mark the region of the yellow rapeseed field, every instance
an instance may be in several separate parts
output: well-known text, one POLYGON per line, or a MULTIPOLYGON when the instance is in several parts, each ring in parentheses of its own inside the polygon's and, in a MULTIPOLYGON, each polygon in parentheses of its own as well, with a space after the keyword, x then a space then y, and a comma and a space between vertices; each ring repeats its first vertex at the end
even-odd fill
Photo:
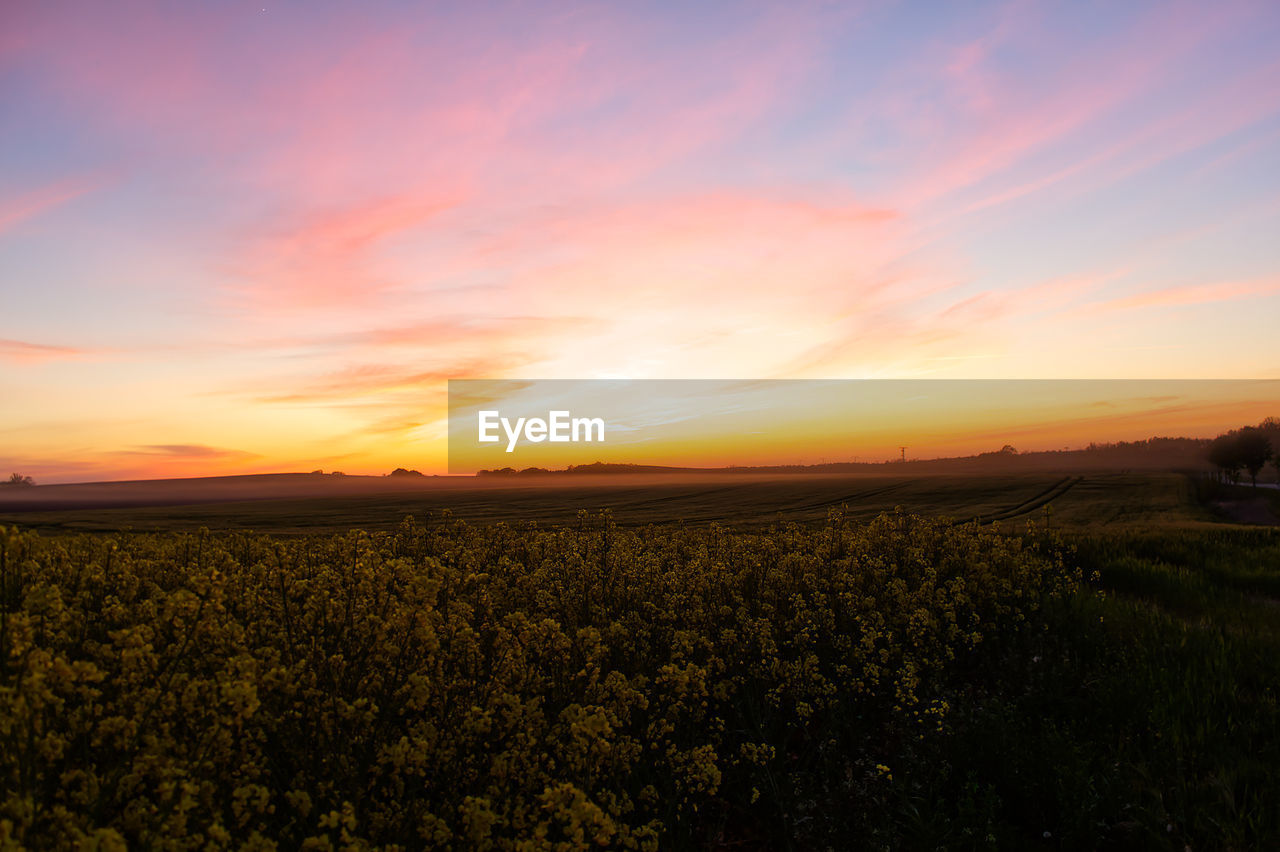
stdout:
POLYGON ((44 539, 15 529, 3 531, 0 654, 0 848, 171 849, 648 849, 686 844, 788 800, 794 821, 805 820, 804 791, 822 788, 849 808, 870 807, 906 742, 945 728, 958 687, 989 641, 1034 623, 1042 602, 1079 584, 1058 548, 975 525, 953 525, 895 513, 865 525, 833 514, 825 525, 748 533, 674 524, 623 530, 604 513, 562 527, 471 526, 443 517, 397 529, 290 540, 235 532, 44 539))

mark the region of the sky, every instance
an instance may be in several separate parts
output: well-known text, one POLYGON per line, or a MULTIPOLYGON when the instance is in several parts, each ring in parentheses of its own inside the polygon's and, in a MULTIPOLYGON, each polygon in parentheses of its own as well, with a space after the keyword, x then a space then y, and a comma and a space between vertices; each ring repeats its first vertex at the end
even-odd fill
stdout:
POLYGON ((1280 7, 1277 3, 539 2, 440 4, 389 2, 62 3, 16 0, 0 5, 0 464, 47 482, 321 469, 380 474, 398 466, 444 472, 448 379, 728 378, 1280 378, 1280 7))

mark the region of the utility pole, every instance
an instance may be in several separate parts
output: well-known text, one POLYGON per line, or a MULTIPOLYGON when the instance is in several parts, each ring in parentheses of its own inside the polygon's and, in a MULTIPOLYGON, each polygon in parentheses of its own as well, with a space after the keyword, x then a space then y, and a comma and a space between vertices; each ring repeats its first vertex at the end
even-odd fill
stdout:
POLYGON ((899 446, 901 456, 900 461, 905 463, 905 450, 908 448, 904 446, 899 446))

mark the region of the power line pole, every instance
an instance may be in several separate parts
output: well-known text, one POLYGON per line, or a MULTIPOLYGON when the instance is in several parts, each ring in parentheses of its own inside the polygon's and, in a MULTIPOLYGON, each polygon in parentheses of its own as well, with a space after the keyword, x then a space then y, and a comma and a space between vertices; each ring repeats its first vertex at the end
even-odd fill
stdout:
POLYGON ((899 446, 901 456, 900 461, 905 463, 905 450, 908 448, 904 446, 899 446))

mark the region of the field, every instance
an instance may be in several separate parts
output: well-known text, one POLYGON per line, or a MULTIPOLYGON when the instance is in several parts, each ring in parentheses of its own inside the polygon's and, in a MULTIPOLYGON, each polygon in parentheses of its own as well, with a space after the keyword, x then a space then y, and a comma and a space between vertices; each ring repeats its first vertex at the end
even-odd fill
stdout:
POLYGON ((1236 507, 1274 497, 1172 474, 1075 473, 923 478, 883 476, 599 481, 572 486, 427 484, 414 490, 198 504, 12 512, 0 559, 0 779, 0 848, 715 848, 1088 848, 1257 849, 1280 845, 1280 530, 1230 522, 1236 507))
POLYGON ((56 496, 58 502, 82 501, 70 509, 15 512, 0 499, 0 522, 48 532, 79 531, 246 529, 283 534, 394 529, 406 515, 423 519, 446 510, 455 518, 473 523, 514 522, 565 523, 582 511, 610 510, 617 523, 628 526, 681 520, 690 523, 717 522, 739 528, 757 528, 781 521, 808 523, 822 521, 833 508, 853 518, 866 519, 896 508, 926 516, 988 521, 1044 520, 1046 507, 1051 507, 1050 524, 1064 526, 1179 524, 1213 520, 1213 514, 1197 501, 1186 476, 1170 473, 1094 473, 1085 472, 938 476, 688 476, 654 477, 639 475, 511 484, 470 480, 428 480, 411 488, 375 479, 364 486, 320 481, 304 496, 248 500, 239 492, 188 495, 180 498, 160 491, 112 497, 108 491, 56 496), (120 508, 103 508, 111 499, 138 503, 120 508))

